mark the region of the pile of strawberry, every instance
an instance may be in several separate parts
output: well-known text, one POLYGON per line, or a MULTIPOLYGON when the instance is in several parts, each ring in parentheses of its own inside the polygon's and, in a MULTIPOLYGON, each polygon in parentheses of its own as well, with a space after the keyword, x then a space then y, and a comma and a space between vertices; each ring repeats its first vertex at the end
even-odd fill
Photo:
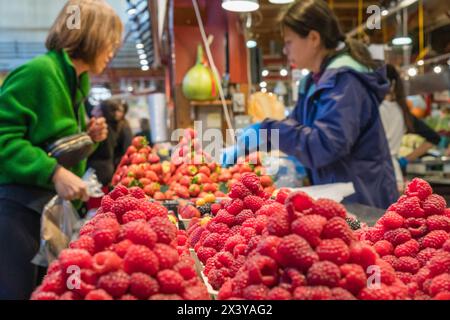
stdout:
MULTIPOLYGON (((284 192, 277 195, 277 202, 264 206, 257 210, 251 226, 253 234, 251 240, 233 243, 233 239, 239 236, 244 239, 245 235, 222 236, 210 240, 212 234, 210 230, 206 237, 200 235, 202 246, 196 250, 201 260, 204 249, 208 251, 209 258, 206 263, 213 270, 217 270, 217 264, 221 264, 232 270, 234 274, 224 282, 219 291, 219 299, 246 299, 255 300, 268 299, 275 300, 290 299, 311 300, 334 299, 360 299, 367 300, 408 299, 408 289, 396 276, 393 268, 378 256, 374 249, 368 244, 358 241, 346 221, 346 210, 342 205, 331 200, 325 199, 314 200, 302 192, 288 194, 284 192), (371 276, 376 269, 380 276, 380 282, 372 284, 371 276), (205 242, 214 244, 212 250, 206 249, 205 242), (262 216, 265 222, 258 225, 255 220, 262 216), (215 253, 221 246, 226 249, 215 253), (228 246, 233 247, 230 253, 228 246)), ((248 226, 247 220, 241 227, 240 232, 248 226)), ((214 279, 209 271, 208 280, 214 279)), ((242 190, 241 186, 232 190, 242 190)))
POLYGON ((440 249, 450 247, 450 209, 446 209, 446 202, 444 198, 434 193, 431 187, 425 180, 415 178, 406 186, 405 195, 400 197, 398 201, 389 207, 386 212, 373 227, 358 232, 360 238, 371 244, 382 258, 393 266, 398 277, 406 284, 410 285, 412 297, 421 299, 434 298, 441 292, 445 292, 447 296, 450 291, 450 260, 449 253, 440 249), (438 280, 446 278, 448 283, 439 289, 437 285, 430 291, 427 286, 423 287, 424 280, 431 280, 436 276, 441 276, 438 280), (442 258, 444 262, 439 262, 442 258), (429 268, 433 272, 428 272, 429 268))
POLYGON ((105 300, 118 299, 125 300, 148 299, 156 300, 173 299, 208 299, 209 295, 204 285, 197 276, 192 259, 186 253, 186 234, 178 232, 176 227, 167 217, 167 209, 156 203, 149 202, 143 190, 135 187, 128 189, 120 185, 103 198, 101 207, 93 218, 81 228, 79 239, 70 243, 70 248, 62 251, 56 261, 52 262, 42 284, 36 289, 31 298, 37 300, 75 300, 79 299, 90 300, 105 300))

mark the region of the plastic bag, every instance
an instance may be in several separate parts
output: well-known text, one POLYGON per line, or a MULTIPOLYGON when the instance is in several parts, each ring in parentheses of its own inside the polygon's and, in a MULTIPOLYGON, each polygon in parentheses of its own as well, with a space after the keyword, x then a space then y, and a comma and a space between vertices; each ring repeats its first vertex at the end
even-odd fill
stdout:
MULTIPOLYGON (((33 259, 32 263, 39 266, 46 267, 54 260, 58 257, 59 253, 64 249, 68 247, 69 243, 78 236, 78 232, 83 224, 83 221, 70 201, 64 200, 58 196, 54 196, 44 208, 41 218, 41 242, 39 251, 33 259)), ((100 197, 104 195, 101 189, 101 185, 98 180, 93 169, 88 169, 82 179, 87 185, 88 195, 91 197, 100 197)))

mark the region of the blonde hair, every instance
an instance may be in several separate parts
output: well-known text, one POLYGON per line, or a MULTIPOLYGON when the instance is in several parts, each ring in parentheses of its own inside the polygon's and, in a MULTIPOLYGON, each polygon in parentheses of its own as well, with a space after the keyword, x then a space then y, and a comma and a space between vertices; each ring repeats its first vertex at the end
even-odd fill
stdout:
POLYGON ((123 25, 119 17, 112 7, 105 0, 69 0, 59 14, 51 28, 47 37, 46 46, 48 50, 66 50, 71 58, 80 59, 88 64, 93 65, 98 55, 109 46, 115 46, 120 43, 122 39, 123 25), (79 25, 75 24, 71 25, 71 20, 74 16, 74 10, 79 12, 79 25))

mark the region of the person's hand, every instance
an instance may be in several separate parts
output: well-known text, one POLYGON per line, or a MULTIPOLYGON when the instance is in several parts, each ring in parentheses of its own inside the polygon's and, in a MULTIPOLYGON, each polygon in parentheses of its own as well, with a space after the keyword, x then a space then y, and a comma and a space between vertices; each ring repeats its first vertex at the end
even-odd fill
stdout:
POLYGON ((238 136, 237 143, 240 150, 250 152, 256 151, 258 147, 261 143, 260 138, 260 134, 261 124, 259 123, 255 123, 243 129, 242 133, 238 136))
POLYGON ((221 166, 225 168, 235 164, 237 161, 238 153, 238 149, 237 145, 234 145, 227 148, 222 149, 220 156, 220 162, 221 166))
POLYGON ((409 162, 405 157, 402 157, 398 159, 399 164, 402 170, 406 170, 407 166, 409 162))
POLYGON ((88 124, 88 130, 87 132, 88 134, 94 142, 99 142, 103 141, 107 138, 108 130, 108 129, 105 118, 101 117, 99 118, 91 118, 88 124))
POLYGON ((58 165, 52 178, 57 194, 62 198, 69 201, 82 199, 81 200, 86 202, 89 198, 87 191, 87 187, 84 181, 70 171, 58 165))

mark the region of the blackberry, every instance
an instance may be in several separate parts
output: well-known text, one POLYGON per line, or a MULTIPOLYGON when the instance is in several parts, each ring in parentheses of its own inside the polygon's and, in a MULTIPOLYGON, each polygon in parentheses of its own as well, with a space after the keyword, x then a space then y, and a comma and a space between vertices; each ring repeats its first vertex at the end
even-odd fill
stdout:
POLYGON ((207 214, 211 214, 211 204, 209 203, 206 204, 201 206, 198 206, 197 208, 200 212, 202 216, 207 214))
POLYGON ((352 218, 348 218, 347 216, 346 221, 347 223, 352 230, 357 230, 361 228, 361 225, 359 220, 352 218))

